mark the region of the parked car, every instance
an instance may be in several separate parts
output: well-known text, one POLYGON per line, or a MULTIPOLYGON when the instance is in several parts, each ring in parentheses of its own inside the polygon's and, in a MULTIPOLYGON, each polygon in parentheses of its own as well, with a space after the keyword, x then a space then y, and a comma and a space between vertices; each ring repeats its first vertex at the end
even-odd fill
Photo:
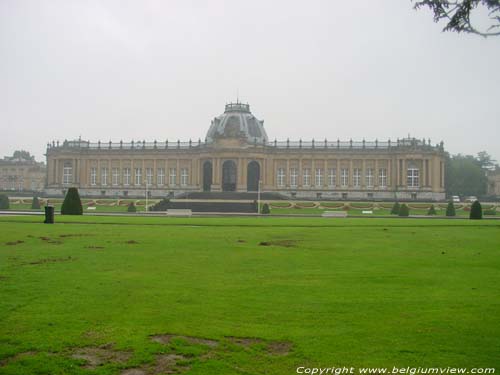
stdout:
POLYGON ((478 200, 477 197, 473 196, 470 196, 466 198, 465 201, 467 203, 472 203, 478 200))
POLYGON ((455 203, 460 203, 460 197, 455 195, 456 196, 452 196, 452 202, 455 203))

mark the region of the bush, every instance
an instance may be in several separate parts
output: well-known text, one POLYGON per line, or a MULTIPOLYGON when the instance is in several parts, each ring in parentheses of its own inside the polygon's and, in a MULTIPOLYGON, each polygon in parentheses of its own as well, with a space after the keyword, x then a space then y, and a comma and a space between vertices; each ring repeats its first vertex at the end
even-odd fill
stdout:
POLYGON ((451 217, 456 216, 456 213, 454 205, 452 201, 449 201, 446 210, 446 215, 447 217, 451 217))
POLYGON ((264 203, 262 207, 261 213, 264 214, 270 214, 270 209, 268 204, 266 203, 264 203))
POLYGON ((496 215, 496 210, 494 209, 487 209, 489 210, 484 210, 483 214, 485 215, 494 216, 496 215))
POLYGON ((391 214, 396 215, 398 215, 400 210, 400 206, 398 202, 396 201, 393 206, 391 210, 391 214))
POLYGON ((435 209, 434 205, 431 205, 427 213, 427 215, 435 215, 437 214, 435 209))
POLYGON ((136 212, 137 210, 136 206, 135 206, 134 202, 132 202, 128 205, 127 210, 129 212, 136 212))
POLYGON ((40 208, 40 203, 38 197, 34 196, 31 204, 31 209, 40 209, 41 207, 40 208))
POLYGON ((399 209, 399 211, 398 215, 401 217, 408 217, 410 211, 407 205, 406 204, 402 204, 399 209))
POLYGON ((3 194, 0 194, 0 209, 9 209, 10 207, 9 199, 7 195, 3 194))
MULTIPOLYGON (((152 206, 149 207, 148 211, 165 211, 169 208, 170 204, 170 200, 171 199, 165 198, 163 199, 152 206)), ((136 212, 134 211, 128 211, 131 212, 136 212)))
POLYGON ((77 188, 71 186, 68 190, 65 196, 63 203, 61 207, 61 215, 83 215, 83 209, 80 197, 77 188))
POLYGON ((480 202, 476 200, 473 204, 472 204, 469 218, 475 220, 482 219, 483 214, 482 209, 480 202))

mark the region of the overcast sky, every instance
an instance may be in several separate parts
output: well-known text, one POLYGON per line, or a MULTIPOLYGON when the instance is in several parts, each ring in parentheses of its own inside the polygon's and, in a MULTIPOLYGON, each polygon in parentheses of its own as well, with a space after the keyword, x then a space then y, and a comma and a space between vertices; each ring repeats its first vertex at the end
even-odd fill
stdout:
POLYGON ((94 141, 203 139, 212 119, 223 112, 225 103, 237 100, 248 102, 257 118, 262 119, 270 139, 392 139, 408 136, 431 138, 433 143, 443 140, 448 152, 474 154, 484 149, 500 161, 500 37, 486 39, 476 36, 440 32, 443 25, 435 24, 428 10, 414 11, 410 0, 382 0, 340 1, 334 0, 282 1, 268 0, 90 1, 50 0, 42 1, 0 0, 0 118, 1 134, 0 155, 9 155, 16 149, 27 149, 42 160, 47 141, 81 138, 94 141))

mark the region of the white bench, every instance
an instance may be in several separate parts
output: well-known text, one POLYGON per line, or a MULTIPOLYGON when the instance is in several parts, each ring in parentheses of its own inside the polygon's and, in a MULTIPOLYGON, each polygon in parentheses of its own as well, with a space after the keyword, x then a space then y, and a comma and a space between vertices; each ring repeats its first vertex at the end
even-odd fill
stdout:
POLYGON ((190 209, 169 209, 166 211, 166 215, 169 216, 185 216, 189 217, 192 216, 192 210, 190 209))
POLYGON ((363 209, 362 214, 373 214, 373 211, 371 210, 364 210, 363 209))
POLYGON ((94 206, 87 207, 87 210, 96 210, 96 207, 95 206, 94 206))
POLYGON ((322 217, 340 217, 344 218, 347 217, 347 212, 343 211, 325 211, 324 213, 323 211, 322 217))

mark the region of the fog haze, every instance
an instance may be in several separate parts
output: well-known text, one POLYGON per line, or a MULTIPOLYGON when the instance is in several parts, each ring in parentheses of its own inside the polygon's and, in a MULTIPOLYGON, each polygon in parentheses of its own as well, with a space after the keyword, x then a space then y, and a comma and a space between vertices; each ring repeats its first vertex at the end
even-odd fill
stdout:
POLYGON ((263 122, 270 139, 297 139, 385 140, 409 136, 431 138, 433 144, 443 140, 448 152, 474 154, 484 149, 499 161, 500 95, 500 37, 486 39, 478 36, 441 32, 443 24, 435 24, 429 11, 415 11, 411 2, 403 0, 365 1, 81 1, 45 1, 1 0, 0 5, 0 122, 2 130, 1 156, 10 154, 17 149, 27 149, 42 161, 47 141, 79 138, 95 141, 204 139, 212 118, 223 112, 225 103, 239 99, 250 104, 252 111, 263 122))

